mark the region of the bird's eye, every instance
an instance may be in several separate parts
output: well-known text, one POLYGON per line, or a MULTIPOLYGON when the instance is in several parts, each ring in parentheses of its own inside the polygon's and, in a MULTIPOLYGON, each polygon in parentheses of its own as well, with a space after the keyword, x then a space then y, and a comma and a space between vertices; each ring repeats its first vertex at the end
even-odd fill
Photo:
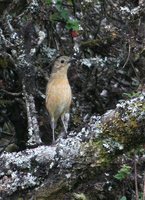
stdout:
POLYGON ((61 63, 64 63, 64 60, 61 60, 61 63))

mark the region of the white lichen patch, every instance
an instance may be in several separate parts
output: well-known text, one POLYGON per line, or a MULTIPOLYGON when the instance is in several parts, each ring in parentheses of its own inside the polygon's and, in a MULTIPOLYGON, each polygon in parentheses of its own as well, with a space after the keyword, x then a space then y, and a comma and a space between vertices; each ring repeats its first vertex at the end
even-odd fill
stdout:
POLYGON ((71 173, 69 173, 65 175, 68 180, 71 176, 71 173))
MULTIPOLYGON (((56 154, 56 146, 42 146, 38 148, 40 149, 39 150, 36 154, 35 152, 36 157, 36 161, 39 163, 43 163, 48 162, 52 160, 53 161, 56 154)), ((53 164, 53 163, 52 161, 50 168, 52 168, 53 164)))
POLYGON ((57 155, 60 160, 59 161, 59 165, 57 166, 64 168, 69 168, 73 166, 71 165, 75 162, 75 158, 79 155, 81 144, 81 142, 75 138, 68 138, 66 139, 60 139, 58 144, 57 145, 57 155))
POLYGON ((46 33, 43 31, 39 31, 38 36, 39 34, 39 38, 38 45, 40 45, 42 43, 46 36, 46 33))
POLYGON ((140 6, 138 6, 134 8, 131 10, 131 15, 135 15, 139 14, 140 8, 140 6))
POLYGON ((5 158, 6 161, 5 166, 8 170, 9 169, 11 164, 16 165, 18 167, 25 169, 25 168, 29 168, 30 166, 31 156, 32 158, 33 154, 24 155, 20 152, 18 153, 8 153, 2 154, 2 157, 5 158))
POLYGON ((123 150, 124 146, 118 142, 112 140, 112 138, 107 138, 109 139, 104 139, 103 142, 103 146, 107 151, 109 153, 114 152, 115 148, 117 151, 117 149, 119 150, 123 150))
POLYGON ((42 48, 42 52, 41 52, 43 56, 47 56, 44 58, 48 58, 48 60, 50 60, 54 57, 55 57, 57 53, 56 49, 53 49, 48 47, 44 45, 42 48))
POLYGON ((90 117, 90 120, 88 115, 86 115, 85 117, 84 115, 83 122, 87 123, 87 126, 83 127, 80 132, 77 133, 73 131, 70 132, 68 136, 69 137, 71 138, 74 137, 74 139, 79 140, 81 142, 86 140, 84 139, 89 139, 98 138, 98 137, 102 132, 102 127, 100 126, 101 122, 101 116, 96 116, 94 115, 90 117))
POLYGON ((35 186, 39 184, 39 180, 37 180, 37 178, 30 173, 27 173, 15 171, 11 173, 11 178, 6 178, 6 176, 4 177, 0 180, 1 186, 1 191, 9 191, 9 195, 14 192, 20 187, 20 188, 25 189, 30 187, 35 186))
POLYGON ((75 156, 78 155, 80 148, 80 141, 75 139, 76 138, 68 138, 66 139, 60 139, 60 141, 57 145, 57 149, 58 148, 60 149, 59 154, 61 156, 66 158, 71 156, 75 156))
POLYGON ((95 65, 99 65, 103 67, 104 66, 105 66, 107 59, 107 57, 103 58, 99 57, 95 57, 95 58, 86 59, 82 59, 81 61, 82 65, 84 65, 90 68, 91 66, 95 64, 95 65))
POLYGON ((118 58, 119 59, 115 59, 112 57, 106 57, 96 56, 98 57, 94 57, 87 59, 82 59, 80 60, 82 65, 83 65, 89 68, 92 66, 96 66, 101 68, 105 67, 109 67, 110 65, 111 63, 111 66, 113 62, 114 63, 114 67, 118 67, 120 64, 121 60, 118 58))
POLYGON ((3 159, 4 158, 6 162, 5 165, 6 168, 9 169, 11 164, 14 165, 19 168, 24 169, 29 169, 31 166, 31 159, 34 158, 38 162, 49 161, 53 160, 55 155, 56 155, 56 147, 42 146, 40 146, 34 149, 28 149, 28 150, 16 153, 17 152, 11 153, 3 153, 0 158, 1 159, 3 159))
POLYGON ((54 146, 40 146, 38 147, 33 149, 29 149, 21 152, 16 153, 4 153, 0 156, 1 166, 0 175, 1 177, 0 182, 1 188, 1 192, 6 191, 9 195, 16 191, 19 188, 24 189, 39 185, 41 180, 39 173, 39 164, 46 164, 46 172, 48 175, 49 169, 53 168, 55 161, 54 156, 55 158, 56 152, 56 147, 54 146), (4 173, 3 171, 4 168, 4 173))
POLYGON ((123 6, 120 6, 120 10, 122 13, 126 13, 124 12, 129 13, 131 12, 129 8, 127 6, 121 7, 123 6))
POLYGON ((139 120, 141 118, 139 117, 144 117, 145 113, 145 96, 143 95, 139 95, 141 96, 133 98, 129 100, 124 101, 126 100, 124 100, 122 101, 116 105, 117 109, 123 109, 127 111, 127 112, 124 113, 122 117, 123 122, 124 121, 129 120, 129 118, 133 117, 137 119, 135 120, 139 120))
POLYGON ((89 133, 87 134, 90 134, 91 132, 92 138, 96 137, 94 138, 98 138, 98 137, 102 132, 102 127, 100 126, 101 122, 101 116, 92 116, 90 119, 89 123, 88 124, 89 133))
POLYGON ((85 0, 85 2, 90 3, 94 2, 91 0, 85 0))
POLYGON ((28 185, 30 186, 34 186, 39 184, 39 183, 36 177, 32 176, 32 174, 31 173, 27 173, 27 174, 23 176, 23 182, 22 189, 27 187, 24 187, 28 185))
MULTIPOLYGON (((59 168, 69 168, 73 166, 73 165, 76 161, 76 159, 86 159, 86 162, 91 162, 92 158, 89 157, 87 161, 86 156, 86 149, 90 150, 89 149, 93 144, 93 139, 97 139, 101 132, 102 134, 102 129, 100 126, 101 120, 100 122, 101 117, 99 116, 95 116, 95 115, 90 118, 87 116, 85 116, 84 122, 86 119, 87 126, 83 127, 80 132, 77 133, 73 131, 69 133, 67 139, 59 139, 57 146, 57 155, 59 159, 59 168), (89 140, 90 142, 87 141, 89 140)), ((98 157, 98 150, 93 156, 95 159, 95 161, 98 157)))
POLYGON ((25 189, 34 186, 39 185, 40 181, 39 172, 38 173, 38 178, 37 175, 37 171, 39 168, 39 164, 44 163, 46 164, 47 171, 49 172, 49 169, 52 169, 54 165, 54 158, 56 154, 56 147, 54 146, 40 146, 38 147, 33 149, 29 149, 21 152, 9 153, 4 153, 0 156, 1 164, 2 168, 4 169, 4 173, 1 168, 1 172, 0 174, 1 178, 0 182, 2 190, 3 191, 7 191, 8 188, 10 193, 16 192, 17 188, 25 189), (35 164, 34 166, 34 163, 32 168, 32 166, 32 162, 36 163, 35 164))

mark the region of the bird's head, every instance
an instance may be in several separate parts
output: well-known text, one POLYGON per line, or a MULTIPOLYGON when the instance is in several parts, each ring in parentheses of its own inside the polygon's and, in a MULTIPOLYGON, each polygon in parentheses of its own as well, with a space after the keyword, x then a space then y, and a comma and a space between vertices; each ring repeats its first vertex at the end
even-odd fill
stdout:
POLYGON ((66 56, 62 56, 58 58, 57 58, 55 62, 54 61, 54 65, 52 71, 54 73, 55 73, 59 71, 61 72, 62 71, 67 72, 68 69, 71 64, 72 59, 70 57, 66 56))

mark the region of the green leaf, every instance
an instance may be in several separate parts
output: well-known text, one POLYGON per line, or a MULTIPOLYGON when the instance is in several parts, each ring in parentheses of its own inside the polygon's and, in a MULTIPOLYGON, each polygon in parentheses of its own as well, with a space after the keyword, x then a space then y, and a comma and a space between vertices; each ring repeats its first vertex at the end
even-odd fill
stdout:
POLYGON ((57 4, 62 4, 62 0, 57 0, 56 3, 57 4))
POLYGON ((127 200, 127 199, 124 195, 123 198, 122 196, 120 200, 127 200))
POLYGON ((124 179, 129 175, 130 175, 131 171, 131 167, 127 165, 123 165, 122 167, 114 177, 118 180, 120 180, 120 181, 124 179))
POLYGON ((68 12, 66 10, 62 10, 61 13, 60 13, 62 18, 66 21, 68 18, 68 12))
POLYGON ((120 181, 124 179, 124 175, 119 173, 114 176, 117 180, 121 180, 120 181))
POLYGON ((63 8, 62 5, 62 0, 57 0, 56 2, 56 6, 57 10, 61 12, 63 8))
POLYGON ((46 1, 49 6, 52 2, 52 0, 46 0, 46 1))
MULTIPOLYGON (((66 9, 64 9, 64 7, 62 3, 64 1, 60 0, 56 0, 55 8, 57 9, 56 12, 55 11, 52 15, 51 13, 50 20, 53 22, 51 23, 56 23, 56 21, 62 21, 66 23, 66 29, 69 30, 78 31, 79 29, 79 23, 77 19, 69 19, 69 15, 70 15, 69 11, 66 9)), ((52 2, 52 0, 46 0, 48 4, 51 4, 52 2)))
POLYGON ((79 25, 78 20, 74 19, 69 19, 66 24, 66 28, 69 30, 71 30, 71 29, 76 31, 79 30, 79 25))

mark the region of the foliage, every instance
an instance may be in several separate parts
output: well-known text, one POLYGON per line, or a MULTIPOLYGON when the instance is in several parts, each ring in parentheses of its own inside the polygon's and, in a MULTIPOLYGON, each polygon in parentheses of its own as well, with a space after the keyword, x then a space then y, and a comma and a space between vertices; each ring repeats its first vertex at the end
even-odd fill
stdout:
POLYGON ((134 97, 138 97, 141 93, 142 92, 133 92, 129 93, 123 93, 123 96, 130 99, 134 97))
POLYGON ((139 195, 139 200, 144 200, 143 197, 143 192, 140 192, 139 195))
POLYGON ((128 199, 124 196, 122 196, 120 200, 126 200, 128 199))
POLYGON ((114 177, 118 180, 122 181, 123 180, 129 175, 130 175, 131 171, 131 167, 127 165, 123 165, 122 167, 114 177))
MULTIPOLYGON (((66 25, 65 26, 67 30, 75 30, 75 31, 79 30, 79 23, 77 19, 73 19, 70 15, 69 10, 64 8, 62 1, 63 0, 56 0, 55 7, 57 11, 52 14, 51 17, 50 16, 52 22, 55 23, 56 21, 65 22, 66 25)), ((47 4, 50 6, 52 4, 52 0, 47 0, 47 4)))
POLYGON ((50 5, 52 1, 53 0, 48 0, 46 1, 48 5, 50 5))

